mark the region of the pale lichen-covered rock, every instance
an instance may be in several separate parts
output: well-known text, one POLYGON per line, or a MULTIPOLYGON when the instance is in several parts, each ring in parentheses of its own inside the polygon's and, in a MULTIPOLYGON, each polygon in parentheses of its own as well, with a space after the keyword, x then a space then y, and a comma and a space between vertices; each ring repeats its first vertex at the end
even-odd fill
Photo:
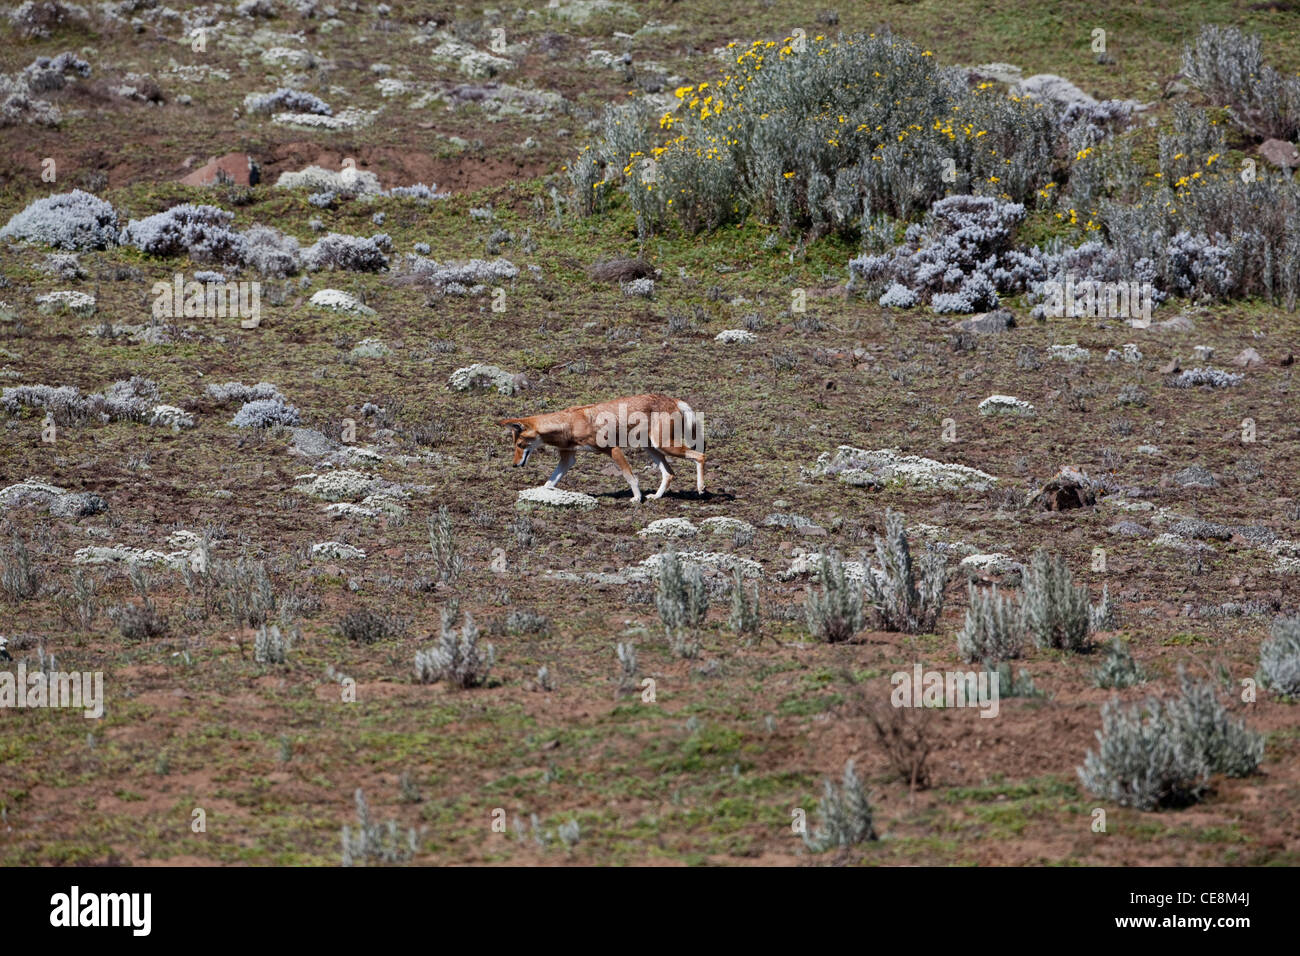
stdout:
MULTIPOLYGON (((693 563, 704 569, 732 573, 738 568, 743 578, 763 578, 763 568, 758 562, 727 552, 684 551, 676 553, 679 561, 693 563)), ((643 572, 649 580, 657 577, 662 556, 656 553, 626 571, 634 580, 638 571, 643 572)))
POLYGON ((689 519, 678 517, 669 517, 653 521, 646 527, 637 532, 638 536, 645 537, 670 538, 684 538, 698 536, 699 530, 689 519))
POLYGON ((614 18, 634 18, 637 14, 634 6, 615 0, 555 0, 544 8, 545 14, 577 24, 584 24, 594 16, 602 15, 614 18))
POLYGON ((1143 354, 1135 343, 1128 343, 1122 346, 1122 350, 1109 349, 1105 357, 1105 362, 1115 362, 1122 361, 1128 364, 1139 364, 1143 358, 1143 354))
POLYGON ((813 477, 832 476, 849 484, 862 485, 886 484, 895 482, 919 488, 950 490, 987 490, 995 485, 999 479, 977 469, 962 465, 945 463, 919 456, 903 455, 892 449, 865 450, 842 444, 834 453, 823 453, 809 472, 813 477))
POLYGON ((52 516, 73 518, 94 515, 107 510, 107 503, 97 495, 85 492, 71 492, 30 477, 22 482, 0 489, 0 507, 36 506, 46 508, 52 516))
POLYGON ((294 490, 328 501, 357 500, 373 493, 383 485, 383 479, 375 474, 368 474, 346 469, 321 474, 310 474, 299 476, 296 481, 294 490))
POLYGON ((1006 554, 998 552, 978 553, 966 556, 959 563, 959 569, 973 576, 981 574, 998 575, 1023 574, 1023 566, 1006 554))
POLYGON ((1086 361, 1090 355, 1090 351, 1075 344, 1065 344, 1061 345, 1052 345, 1048 347, 1048 352, 1051 357, 1069 362, 1086 361))
POLYGON ((481 51, 446 34, 442 34, 440 43, 432 52, 431 56, 436 61, 455 64, 460 72, 471 77, 490 77, 514 69, 515 63, 511 60, 481 51))
MULTIPOLYGON (((787 581, 797 578, 813 575, 820 570, 825 559, 825 555, 815 551, 811 552, 796 548, 793 553, 793 557, 790 566, 777 574, 780 580, 787 581)), ((866 566, 862 562, 845 560, 842 564, 846 580, 860 584, 865 580, 866 566)))
POLYGON ((723 516, 716 516, 704 519, 700 523, 700 529, 706 533, 732 536, 738 533, 751 533, 755 531, 754 526, 742 520, 723 516))
POLYGON ((275 114, 272 118, 273 124, 304 129, 333 131, 354 130, 366 127, 373 123, 380 110, 365 110, 350 108, 333 115, 324 115, 316 113, 304 113, 284 112, 275 114))
POLYGON ((449 378, 449 387, 458 391, 464 391, 474 388, 494 388, 503 395, 514 395, 517 389, 516 378, 506 371, 495 366, 477 363, 473 365, 455 370, 449 378))
POLYGON ((517 506, 543 505, 560 508, 573 508, 583 510, 595 509, 598 505, 597 499, 587 494, 559 489, 543 487, 520 490, 518 495, 517 506))
POLYGON ((336 171, 312 165, 300 171, 289 171, 282 173, 275 184, 275 188, 306 188, 313 192, 332 192, 356 195, 379 194, 383 191, 377 176, 374 172, 353 168, 336 171))
POLYGON ((1285 539, 1277 539, 1270 544, 1267 549, 1276 560, 1275 571, 1280 574, 1300 574, 1300 541, 1285 539))
POLYGON ((377 509, 346 502, 337 502, 325 506, 326 513, 338 518, 347 517, 366 518, 371 519, 380 517, 381 512, 377 509))
POLYGON ((312 295, 309 301, 309 305, 334 311, 365 315, 376 315, 375 310, 363 304, 349 293, 335 289, 321 289, 312 295))
POLYGON ((179 550, 167 553, 149 549, 142 549, 119 545, 117 546, 93 546, 81 548, 74 553, 73 562, 77 564, 89 564, 94 565, 126 563, 162 566, 178 571, 190 563, 191 549, 179 550))
POLYGON ((367 557, 365 551, 350 545, 336 541, 327 541, 312 544, 311 549, 311 557, 318 560, 322 559, 343 560, 363 560, 367 557))
POLYGON ((355 345, 351 351, 351 356, 355 358, 383 358, 391 355, 391 349, 379 338, 370 337, 362 340, 355 345))
POLYGON ((978 407, 980 414, 1025 417, 1033 417, 1035 413, 1034 406, 1030 403, 1008 395, 994 394, 982 401, 978 407))
POLYGON ((715 341, 725 344, 752 344, 758 342, 758 336, 754 333, 750 331, 742 329, 729 329, 721 332, 715 337, 715 341))
POLYGON ((158 425, 175 429, 194 428, 196 423, 193 415, 181 409, 174 406, 162 404, 153 407, 151 411, 150 425, 158 425))
POLYGON ((86 317, 93 315, 96 310, 96 299, 93 295, 73 290, 62 290, 39 295, 35 299, 41 312, 48 313, 67 311, 79 316, 86 317))

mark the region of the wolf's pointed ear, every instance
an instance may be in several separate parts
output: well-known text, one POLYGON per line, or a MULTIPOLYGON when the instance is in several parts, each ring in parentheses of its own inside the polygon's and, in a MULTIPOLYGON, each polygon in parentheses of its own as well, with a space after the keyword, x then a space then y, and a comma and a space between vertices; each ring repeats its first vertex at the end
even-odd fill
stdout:
POLYGON ((523 429, 523 424, 517 419, 502 419, 497 422, 499 425, 509 427, 517 436, 523 429))

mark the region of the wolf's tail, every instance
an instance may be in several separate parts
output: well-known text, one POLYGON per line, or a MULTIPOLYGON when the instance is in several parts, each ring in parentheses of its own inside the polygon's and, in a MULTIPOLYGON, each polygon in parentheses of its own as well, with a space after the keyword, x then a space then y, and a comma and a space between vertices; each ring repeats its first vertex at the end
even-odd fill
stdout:
POLYGON ((683 439, 686 447, 701 453, 705 453, 705 437, 703 420, 686 402, 678 400, 677 404, 683 420, 683 439))

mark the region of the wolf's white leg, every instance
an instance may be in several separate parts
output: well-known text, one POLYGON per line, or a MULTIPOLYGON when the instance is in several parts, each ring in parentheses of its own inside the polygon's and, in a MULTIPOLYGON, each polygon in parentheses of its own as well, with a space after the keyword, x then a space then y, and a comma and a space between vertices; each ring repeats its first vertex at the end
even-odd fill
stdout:
POLYGON ((696 461, 697 475, 697 493, 704 494, 705 487, 704 483, 703 462, 698 460, 696 461))
POLYGON ((660 469, 661 475, 661 483, 656 493, 647 496, 651 499, 660 499, 665 493, 673 475, 668 465, 666 457, 655 447, 651 446, 647 450, 650 456, 660 469))
POLYGON ((636 505, 642 502, 642 496, 636 475, 631 469, 621 448, 616 446, 609 449, 609 454, 631 488, 633 501, 636 505))
POLYGON ((572 451, 562 451, 560 454, 560 460, 555 470, 546 483, 545 487, 550 488, 554 488, 572 466, 576 458, 576 452, 572 451))

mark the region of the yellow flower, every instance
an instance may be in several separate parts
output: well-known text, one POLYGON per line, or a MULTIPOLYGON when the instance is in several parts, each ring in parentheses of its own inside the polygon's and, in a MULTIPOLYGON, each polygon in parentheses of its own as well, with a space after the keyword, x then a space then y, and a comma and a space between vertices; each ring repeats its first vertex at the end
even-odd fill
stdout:
POLYGON ((783 178, 789 179, 795 176, 795 172, 791 171, 792 172, 787 172, 783 173, 783 178))

